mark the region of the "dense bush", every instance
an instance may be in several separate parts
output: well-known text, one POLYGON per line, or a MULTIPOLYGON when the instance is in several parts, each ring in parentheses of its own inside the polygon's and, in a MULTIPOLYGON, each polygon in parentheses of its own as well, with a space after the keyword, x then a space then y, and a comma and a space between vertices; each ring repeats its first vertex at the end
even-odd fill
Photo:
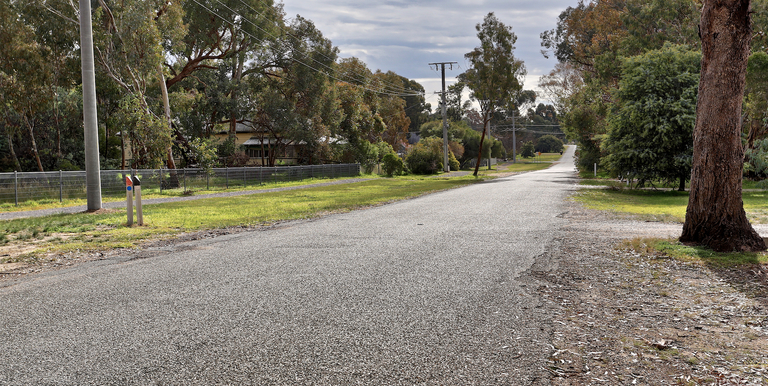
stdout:
POLYGON ((525 158, 530 158, 535 156, 535 152, 533 143, 529 141, 529 142, 524 143, 523 147, 522 147, 520 155, 525 158))
POLYGON ((399 156, 393 152, 385 155, 382 160, 383 164, 383 169, 385 173, 388 177, 392 177, 394 175, 398 175, 402 174, 405 168, 405 164, 399 156))
POLYGON ((660 180, 679 183, 679 191, 684 190, 685 182, 690 179, 693 154, 693 134, 695 123, 701 53, 686 46, 667 44, 661 49, 649 51, 644 54, 624 59, 619 87, 614 95, 616 102, 610 109, 608 133, 603 142, 603 149, 609 154, 602 163, 615 175, 638 180, 641 187, 645 181, 660 180))
POLYGON ((405 161, 411 173, 418 174, 433 174, 443 170, 442 140, 435 137, 431 137, 423 139, 412 148, 406 157, 405 161))
MULTIPOLYGON (((768 138, 755 142, 755 147, 751 149, 747 149, 745 152, 745 157, 747 161, 744 166, 744 170, 745 174, 753 174, 759 178, 764 178, 768 177, 768 138)), ((764 189, 768 189, 768 180, 763 180, 757 185, 764 189)))
POLYGON ((537 142, 535 146, 535 151, 545 153, 556 153, 564 151, 564 145, 562 141, 556 137, 552 135, 543 135, 537 142))
POLYGON ((449 149, 449 166, 451 171, 456 171, 460 169, 460 164, 453 152, 449 149))

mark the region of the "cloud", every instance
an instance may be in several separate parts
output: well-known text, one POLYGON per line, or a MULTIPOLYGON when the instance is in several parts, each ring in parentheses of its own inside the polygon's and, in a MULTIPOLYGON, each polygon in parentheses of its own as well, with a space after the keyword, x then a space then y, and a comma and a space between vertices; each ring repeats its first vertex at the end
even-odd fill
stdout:
POLYGON ((372 70, 392 71, 411 79, 422 79, 428 94, 439 90, 440 81, 434 82, 427 79, 435 79, 436 73, 428 67, 428 62, 457 61, 461 69, 452 72, 449 76, 453 77, 468 67, 463 55, 478 45, 475 25, 481 22, 487 13, 493 11, 502 22, 511 26, 518 38, 515 53, 516 57, 524 61, 527 69, 526 88, 534 88, 540 76, 549 72, 556 63, 554 59, 545 59, 540 52, 540 33, 555 28, 558 15, 569 6, 576 6, 577 0, 508 1, 499 0, 448 0, 441 2, 426 0, 317 0, 310 2, 299 0, 284 0, 284 7, 289 17, 298 14, 313 21, 316 25, 340 50, 340 56, 345 57, 355 56, 366 62, 372 70))

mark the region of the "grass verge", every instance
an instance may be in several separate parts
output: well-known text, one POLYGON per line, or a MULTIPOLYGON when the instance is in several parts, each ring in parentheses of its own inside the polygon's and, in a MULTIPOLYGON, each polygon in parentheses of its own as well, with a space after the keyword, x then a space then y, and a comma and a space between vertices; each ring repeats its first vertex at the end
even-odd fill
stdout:
POLYGON ((15 249, 16 253, 0 251, 0 255, 9 255, 0 259, 0 263, 21 262, 32 264, 43 261, 50 254, 73 252, 88 252, 118 248, 131 248, 149 241, 176 236, 185 232, 222 228, 232 226, 262 225, 281 221, 316 217, 328 213, 343 212, 467 185, 480 180, 470 179, 377 179, 358 183, 309 188, 283 192, 267 193, 225 198, 213 198, 144 206, 144 227, 126 227, 126 210, 107 210, 94 213, 63 214, 45 217, 0 221, 0 247, 7 251, 15 249))
MULTIPOLYGON (((228 189, 222 188, 216 188, 208 189, 197 187, 191 187, 186 192, 182 189, 166 189, 161 191, 155 188, 149 189, 146 188, 142 189, 142 199, 162 198, 217 193, 279 188, 284 187, 298 186, 329 182, 351 179, 348 177, 334 179, 326 178, 313 178, 296 181, 279 182, 275 183, 272 182, 259 185, 241 185, 233 186, 228 189)), ((0 212, 14 212, 77 206, 86 205, 86 199, 77 199, 65 198, 61 203, 58 199, 36 200, 31 200, 20 202, 18 206, 13 203, 0 203, 0 212)), ((125 200, 125 194, 115 195, 116 196, 102 195, 102 202, 113 202, 125 200)), ((354 178, 380 178, 380 176, 372 175, 362 175, 354 178)))
MULTIPOLYGON (((573 198, 588 208, 613 212, 617 214, 636 218, 641 220, 652 221, 684 222, 688 199, 688 192, 617 189, 583 189, 573 198)), ((745 210, 750 221, 759 224, 768 223, 768 192, 744 192, 742 196, 745 210)))
POLYGON ((478 175, 481 176, 487 176, 492 177, 496 174, 502 173, 519 172, 524 172, 542 170, 552 166, 552 163, 557 161, 563 156, 558 153, 545 153, 533 159, 519 158, 515 164, 510 161, 493 166, 490 170, 486 167, 480 167, 478 175))

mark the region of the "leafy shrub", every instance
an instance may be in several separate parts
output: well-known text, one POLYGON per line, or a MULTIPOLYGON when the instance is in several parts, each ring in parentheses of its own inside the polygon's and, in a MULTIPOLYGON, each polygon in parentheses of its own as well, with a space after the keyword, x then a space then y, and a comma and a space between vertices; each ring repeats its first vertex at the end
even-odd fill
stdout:
POLYGON ((545 135, 540 138, 535 146, 535 151, 546 153, 556 153, 564 151, 564 145, 562 141, 556 137, 552 135, 545 135))
POLYGON ((433 137, 423 139, 413 147, 406 157, 405 161, 410 171, 415 174, 434 174, 443 169, 442 154, 442 139, 433 137))
POLYGON ((388 177, 392 177, 394 175, 398 175, 402 174, 405 168, 405 165, 402 159, 396 154, 393 152, 384 155, 383 160, 383 169, 385 173, 388 177))
POLYGON ((451 171, 455 171, 460 170, 461 167, 459 162, 453 152, 449 148, 449 166, 451 171))
POLYGON ((535 152, 533 143, 531 141, 524 143, 524 144, 521 150, 521 156, 525 158, 531 158, 535 156, 535 152))
MULTIPOLYGON (((764 178, 768 176, 768 138, 761 141, 756 141, 753 148, 745 150, 745 154, 747 161, 744 166, 744 173, 752 172, 760 178, 764 178)), ((768 180, 763 180, 758 183, 758 187, 764 189, 768 189, 768 180)))
POLYGON ((355 147, 356 159, 361 165, 365 174, 369 174, 372 173, 374 166, 378 163, 379 157, 379 150, 377 146, 366 140, 363 140, 355 147))

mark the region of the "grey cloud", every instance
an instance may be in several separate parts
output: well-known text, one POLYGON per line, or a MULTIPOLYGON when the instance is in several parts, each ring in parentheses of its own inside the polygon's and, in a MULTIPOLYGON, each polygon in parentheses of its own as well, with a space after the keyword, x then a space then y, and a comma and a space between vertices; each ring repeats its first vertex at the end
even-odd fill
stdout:
MULTIPOLYGON (((529 75, 547 73, 555 64, 554 60, 544 58, 540 53, 540 33, 555 27, 558 15, 569 6, 575 6, 579 0, 505 1, 449 0, 439 2, 430 0, 378 0, 349 1, 317 0, 309 3, 299 0, 284 0, 285 9, 288 15, 300 14, 309 19, 340 48, 342 57, 355 55, 365 61, 371 69, 391 70, 409 78, 433 78, 435 74, 426 63, 437 61, 457 61, 465 68, 463 55, 478 45, 475 27, 489 11, 493 11, 506 25, 511 25, 518 38, 515 55, 525 62, 529 75)), ((526 84, 527 89, 536 84, 526 84)))

